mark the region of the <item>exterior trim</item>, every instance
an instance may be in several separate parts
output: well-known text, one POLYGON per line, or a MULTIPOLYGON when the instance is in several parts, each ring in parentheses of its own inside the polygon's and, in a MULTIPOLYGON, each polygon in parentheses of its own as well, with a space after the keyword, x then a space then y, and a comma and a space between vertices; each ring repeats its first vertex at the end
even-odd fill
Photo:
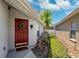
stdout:
POLYGON ((40 23, 40 24, 44 26, 44 23, 40 20, 39 16, 36 15, 39 14, 35 12, 27 1, 28 0, 26 0, 26 4, 24 1, 25 0, 5 0, 5 2, 6 2, 10 5, 18 10, 24 14, 29 16, 31 19, 35 20, 40 23), (18 5, 17 6, 17 4, 18 4, 18 5))

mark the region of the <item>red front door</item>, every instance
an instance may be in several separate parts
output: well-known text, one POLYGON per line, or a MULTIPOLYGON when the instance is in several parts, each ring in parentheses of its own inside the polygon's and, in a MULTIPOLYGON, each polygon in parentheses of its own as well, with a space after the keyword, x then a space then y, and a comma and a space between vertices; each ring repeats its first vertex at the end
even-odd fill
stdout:
POLYGON ((23 48, 25 48, 27 46, 28 42, 28 20, 22 19, 15 19, 15 45, 16 49, 23 48))

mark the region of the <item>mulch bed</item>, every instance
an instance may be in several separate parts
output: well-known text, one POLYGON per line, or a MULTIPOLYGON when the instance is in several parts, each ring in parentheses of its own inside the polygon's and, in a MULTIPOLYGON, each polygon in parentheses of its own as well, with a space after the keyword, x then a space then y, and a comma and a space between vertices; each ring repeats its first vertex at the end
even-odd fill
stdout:
POLYGON ((50 40, 48 39, 49 37, 48 33, 44 32, 38 40, 36 44, 36 45, 32 50, 36 57, 37 56, 39 58, 48 58, 48 50, 49 46, 48 41, 46 42, 45 40, 50 40))

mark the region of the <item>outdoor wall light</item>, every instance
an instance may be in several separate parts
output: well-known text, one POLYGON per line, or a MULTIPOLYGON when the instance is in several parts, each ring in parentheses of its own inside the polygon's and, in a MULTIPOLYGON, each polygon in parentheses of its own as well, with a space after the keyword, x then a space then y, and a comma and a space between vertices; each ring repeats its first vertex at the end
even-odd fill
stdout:
POLYGON ((30 25, 31 30, 33 27, 33 25, 30 25))

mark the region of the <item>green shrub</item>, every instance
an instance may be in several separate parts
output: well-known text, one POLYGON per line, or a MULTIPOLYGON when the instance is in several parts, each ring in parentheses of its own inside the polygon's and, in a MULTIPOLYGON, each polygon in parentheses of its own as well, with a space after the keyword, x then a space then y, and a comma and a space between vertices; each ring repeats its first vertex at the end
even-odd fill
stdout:
POLYGON ((67 57, 67 51, 63 44, 57 39, 55 35, 51 34, 50 35, 50 47, 51 45, 50 49, 51 47, 52 57, 55 58, 63 58, 67 57))

